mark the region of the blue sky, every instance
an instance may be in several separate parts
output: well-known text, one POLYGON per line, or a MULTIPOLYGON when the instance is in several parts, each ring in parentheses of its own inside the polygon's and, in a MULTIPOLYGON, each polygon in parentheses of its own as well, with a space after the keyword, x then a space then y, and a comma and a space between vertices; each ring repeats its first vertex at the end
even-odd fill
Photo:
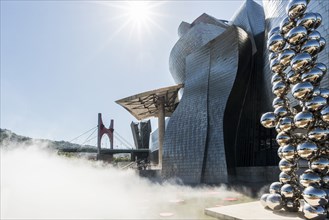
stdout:
MULTIPOLYGON (((170 51, 178 38, 177 29, 181 21, 191 22, 204 12, 217 18, 229 20, 242 3, 242 1, 178 1, 158 2, 152 1, 146 3, 147 10, 142 15, 131 6, 132 2, 106 1, 2 1, 1 7, 1 128, 7 128, 19 134, 37 138, 43 138, 55 140, 70 140, 97 124, 97 113, 102 112, 105 124, 108 125, 111 118, 115 120, 115 130, 133 144, 130 126, 130 122, 135 120, 128 112, 118 105, 114 101, 134 94, 175 84, 169 72, 168 62, 170 51)), ((152 120, 153 129, 157 128, 156 120, 152 120)), ((123 145, 117 141, 115 145, 123 145)))

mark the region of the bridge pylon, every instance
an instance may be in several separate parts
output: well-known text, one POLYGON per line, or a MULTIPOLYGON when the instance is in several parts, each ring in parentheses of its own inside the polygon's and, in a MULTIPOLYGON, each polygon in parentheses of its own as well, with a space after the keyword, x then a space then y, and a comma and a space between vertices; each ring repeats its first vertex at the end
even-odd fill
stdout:
MULTIPOLYGON (((102 158, 101 157, 101 140, 104 134, 108 136, 110 141, 110 149, 113 149, 113 141, 114 125, 114 121, 112 118, 111 120, 109 128, 106 128, 102 120, 102 114, 100 113, 98 113, 98 126, 97 143, 97 159, 104 159, 102 158)), ((113 158, 108 158, 111 159, 113 158)))

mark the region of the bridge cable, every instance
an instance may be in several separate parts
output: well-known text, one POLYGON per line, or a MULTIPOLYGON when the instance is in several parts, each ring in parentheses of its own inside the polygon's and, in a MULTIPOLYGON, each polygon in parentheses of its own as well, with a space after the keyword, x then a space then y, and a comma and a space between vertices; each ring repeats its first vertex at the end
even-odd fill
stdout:
POLYGON ((89 138, 97 131, 97 125, 95 129, 94 127, 94 130, 85 140, 81 145, 83 145, 88 142, 86 141, 90 139, 89 138))
MULTIPOLYGON (((125 141, 120 138, 120 137, 115 135, 114 138, 115 140, 119 142, 123 145, 127 145, 127 143, 125 143, 125 141)), ((125 148, 127 148, 126 146, 125 148)))
POLYGON ((98 125, 94 127, 83 133, 69 141, 70 142, 75 141, 75 140, 89 132, 98 127, 98 125))
POLYGON ((126 146, 127 144, 128 143, 124 143, 126 142, 119 137, 120 136, 115 136, 115 140, 116 138, 118 142, 119 141, 122 145, 125 145, 124 148, 129 149, 135 149, 130 146, 126 146))
POLYGON ((87 140, 83 143, 80 145, 85 145, 83 144, 87 143, 92 140, 98 137, 96 136, 93 137, 87 140))
POLYGON ((123 137, 117 132, 115 130, 115 134, 117 134, 120 139, 121 137, 121 141, 122 140, 128 145, 133 148, 133 145, 123 137))
POLYGON ((134 148, 132 144, 130 143, 123 137, 117 132, 115 130, 115 134, 118 135, 119 139, 120 137, 125 143, 126 141, 127 146, 128 145, 132 148, 134 148))

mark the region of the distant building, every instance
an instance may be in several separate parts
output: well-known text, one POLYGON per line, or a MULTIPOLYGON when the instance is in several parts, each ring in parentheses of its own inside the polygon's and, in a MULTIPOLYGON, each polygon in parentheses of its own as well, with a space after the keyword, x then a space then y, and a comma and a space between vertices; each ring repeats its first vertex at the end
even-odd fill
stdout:
POLYGON ((146 120, 148 121, 142 121, 138 123, 134 122, 131 122, 131 128, 133 136, 135 147, 137 149, 147 149, 149 148, 150 134, 152 130, 151 128, 151 124, 150 120, 146 120))

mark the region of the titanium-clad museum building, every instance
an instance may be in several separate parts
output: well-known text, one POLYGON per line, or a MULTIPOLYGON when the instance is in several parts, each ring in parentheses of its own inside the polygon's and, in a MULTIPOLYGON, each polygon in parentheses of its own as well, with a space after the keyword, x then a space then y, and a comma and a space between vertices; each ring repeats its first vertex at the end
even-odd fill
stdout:
MULTIPOLYGON (((164 178, 179 178, 185 183, 191 184, 208 183, 224 183, 249 180, 249 182, 272 181, 275 176, 273 172, 279 172, 277 165, 279 161, 277 154, 278 146, 276 140, 277 132, 273 129, 265 129, 260 122, 260 118, 263 113, 273 111, 272 102, 274 96, 271 83, 272 77, 267 42, 270 30, 282 26, 281 22, 286 18, 286 10, 289 0, 264 0, 262 6, 252 0, 246 0, 229 22, 215 18, 206 14, 202 14, 191 23, 183 22, 179 25, 178 30, 179 39, 173 47, 169 59, 169 69, 177 85, 150 91, 131 96, 117 101, 121 105, 139 120, 151 117, 158 117, 158 131, 153 132, 151 139, 151 157, 162 167, 161 174, 164 178), (178 101, 178 94, 179 89, 182 97, 178 101)), ((315 30, 329 43, 329 0, 293 0, 308 6, 306 12, 315 12, 322 16, 322 24, 315 30)), ((317 55, 317 62, 329 66, 329 46, 317 55)), ((320 87, 329 89, 329 75, 327 72, 321 82, 320 87)), ((288 95, 293 108, 298 108, 298 102, 293 97, 288 95)), ((289 49, 298 51, 297 47, 289 49)), ((278 59, 270 58, 278 63, 278 59)), ((133 129, 136 134, 137 130, 133 129)))
MULTIPOLYGON (((182 22, 178 29, 179 39, 172 49, 169 61, 171 74, 177 84, 184 84, 182 96, 166 127, 163 149, 162 173, 163 177, 178 177, 185 183, 223 183, 233 181, 250 168, 277 166, 279 160, 277 156, 276 131, 261 127, 259 120, 262 113, 273 110, 272 105, 271 79, 272 75, 269 65, 266 43, 269 30, 279 25, 285 14, 285 10, 288 0, 267 0, 263 2, 263 7, 251 0, 247 0, 236 13, 230 21, 225 21, 203 14, 191 23, 182 22)), ((308 6, 308 11, 317 12, 322 15, 322 25, 317 29, 327 42, 329 42, 329 1, 311 0, 308 6)), ((329 66, 329 46, 318 55, 318 61, 329 66)), ((329 75, 327 73, 322 81, 322 87, 329 87, 329 75)))

